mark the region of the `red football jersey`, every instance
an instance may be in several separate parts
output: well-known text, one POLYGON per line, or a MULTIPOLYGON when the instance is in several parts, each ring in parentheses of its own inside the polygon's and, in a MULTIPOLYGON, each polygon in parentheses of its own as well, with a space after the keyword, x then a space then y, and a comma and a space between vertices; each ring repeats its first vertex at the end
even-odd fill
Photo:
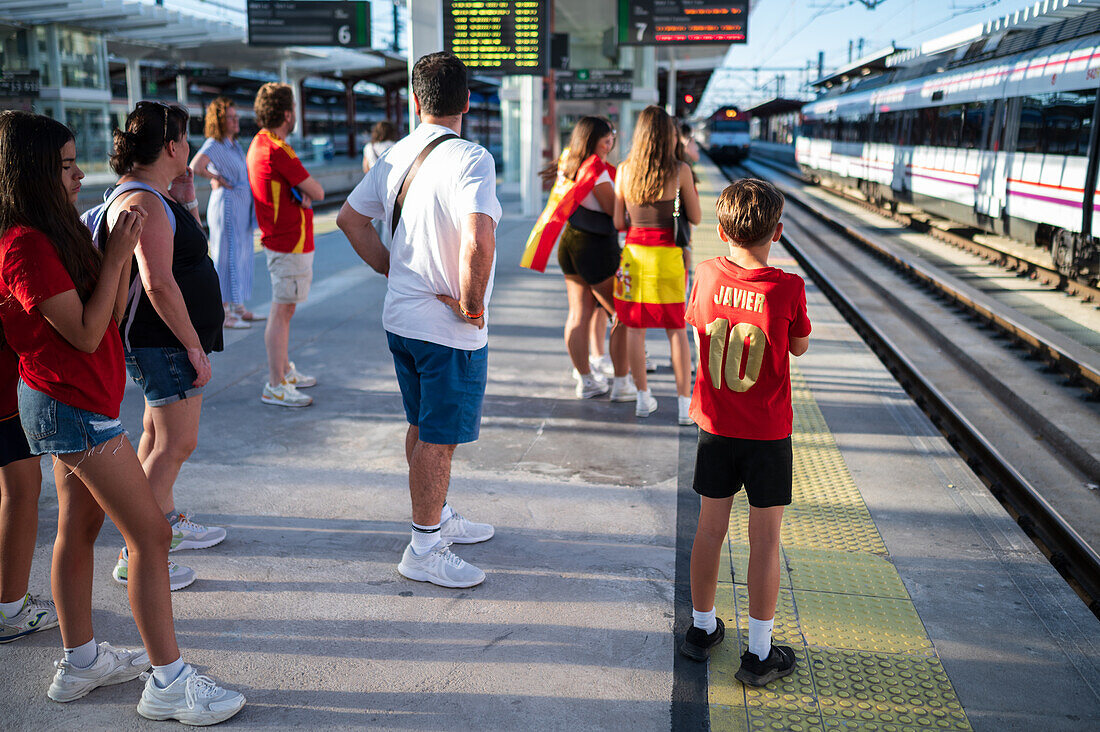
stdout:
POLYGON ((762 440, 784 439, 791 434, 793 418, 789 366, 789 337, 806 337, 812 331, 806 308, 805 285, 801 277, 776 268, 744 269, 722 256, 701 263, 697 269, 685 320, 696 328, 699 351, 699 363, 690 414, 700 428, 713 434, 735 438, 762 440))
POLYGON ((252 140, 247 155, 248 174, 263 246, 273 251, 289 253, 308 253, 314 250, 312 209, 299 206, 292 197, 290 189, 308 178, 309 174, 289 144, 275 136, 265 129, 261 129, 252 140))

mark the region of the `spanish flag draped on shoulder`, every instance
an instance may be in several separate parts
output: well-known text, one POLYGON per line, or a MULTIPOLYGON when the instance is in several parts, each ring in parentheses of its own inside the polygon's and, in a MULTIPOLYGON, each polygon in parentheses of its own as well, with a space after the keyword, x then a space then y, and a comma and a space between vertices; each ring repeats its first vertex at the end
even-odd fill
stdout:
POLYGON ((543 273, 551 252, 559 237, 566 222, 580 204, 591 192, 601 174, 606 170, 614 181, 615 169, 594 154, 583 162, 577 172, 575 181, 559 175, 551 191, 547 205, 537 221, 529 237, 520 265, 543 273))

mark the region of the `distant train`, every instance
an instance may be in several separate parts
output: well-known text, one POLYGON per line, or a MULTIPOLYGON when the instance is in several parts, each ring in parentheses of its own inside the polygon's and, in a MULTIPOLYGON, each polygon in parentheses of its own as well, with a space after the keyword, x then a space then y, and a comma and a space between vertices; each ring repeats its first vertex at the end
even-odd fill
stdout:
POLYGON ((748 157, 750 141, 749 115, 735 107, 723 107, 715 112, 707 121, 704 145, 709 151, 710 156, 716 163, 736 163, 748 157))
POLYGON ((899 53, 886 59, 886 70, 855 77, 803 107, 803 125, 796 143, 796 159, 803 173, 859 188, 869 199, 888 204, 903 201, 969 226, 1047 247, 1056 267, 1065 276, 1095 278, 1100 271, 1100 222, 1094 214, 1100 203, 1096 194, 1100 146, 1098 84, 1100 72, 1100 12, 1096 11, 1066 21, 1037 28, 999 30, 938 54, 899 53))

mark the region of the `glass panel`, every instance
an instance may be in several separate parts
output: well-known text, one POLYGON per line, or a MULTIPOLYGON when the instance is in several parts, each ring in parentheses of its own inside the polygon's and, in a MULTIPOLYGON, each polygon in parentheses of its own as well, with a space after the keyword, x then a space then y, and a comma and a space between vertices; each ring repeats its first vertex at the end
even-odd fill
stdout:
POLYGON ((79 107, 68 107, 65 111, 65 122, 72 130, 76 140, 78 163, 87 172, 106 170, 111 149, 111 138, 106 107, 83 108, 79 107))
POLYGON ((57 32, 63 86, 88 89, 107 89, 107 83, 103 73, 104 64, 102 56, 103 46, 99 35, 79 30, 58 27, 57 32))

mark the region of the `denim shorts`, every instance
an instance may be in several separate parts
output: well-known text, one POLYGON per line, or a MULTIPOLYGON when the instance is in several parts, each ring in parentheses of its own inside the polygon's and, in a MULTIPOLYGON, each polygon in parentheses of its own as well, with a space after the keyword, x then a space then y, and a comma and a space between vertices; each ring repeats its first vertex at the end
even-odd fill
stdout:
POLYGON ((419 440, 430 444, 453 445, 476 441, 479 435, 482 407, 487 377, 487 346, 471 351, 453 348, 420 340, 402 337, 387 332, 408 423, 419 428, 419 440))
POLYGON ((20 380, 18 387, 18 395, 20 419, 32 455, 80 453, 126 433, 119 420, 67 405, 43 393, 30 388, 20 380))
POLYGON ((125 364, 127 372, 132 381, 142 389, 148 406, 161 406, 203 394, 203 387, 196 387, 192 384, 198 375, 190 362, 185 349, 177 347, 142 347, 125 350, 125 364))

